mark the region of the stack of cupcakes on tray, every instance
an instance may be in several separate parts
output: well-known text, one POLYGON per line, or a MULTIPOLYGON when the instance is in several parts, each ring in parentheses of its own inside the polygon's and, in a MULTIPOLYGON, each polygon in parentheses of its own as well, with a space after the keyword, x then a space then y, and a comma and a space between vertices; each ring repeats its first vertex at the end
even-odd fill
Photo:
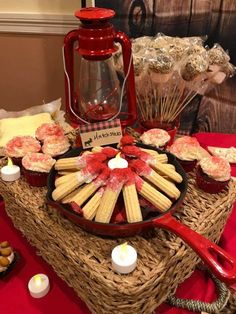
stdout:
POLYGON ((36 138, 29 136, 19 136, 15 137, 8 142, 5 150, 6 156, 12 158, 14 164, 15 162, 22 167, 22 171, 29 185, 39 187, 46 186, 48 174, 50 170, 55 163, 57 158, 69 150, 70 144, 66 136, 65 136, 63 128, 59 125, 55 123, 43 123, 36 131, 35 136, 36 138))

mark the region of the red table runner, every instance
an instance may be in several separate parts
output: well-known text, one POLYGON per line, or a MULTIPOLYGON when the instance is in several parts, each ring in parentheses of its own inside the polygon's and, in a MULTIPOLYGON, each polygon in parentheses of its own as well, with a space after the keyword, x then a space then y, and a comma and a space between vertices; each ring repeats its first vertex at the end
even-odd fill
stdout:
MULTIPOLYGON (((73 290, 67 286, 67 284, 60 279, 53 270, 41 257, 37 256, 34 248, 27 243, 26 239, 22 237, 21 233, 15 229, 11 221, 6 214, 4 208, 4 203, 0 202, 0 241, 8 240, 15 249, 20 252, 20 259, 13 271, 10 273, 4 279, 0 279, 0 313, 13 314, 49 314, 53 313, 86 314, 90 313, 86 306, 77 296, 73 290), (30 278, 37 273, 43 273, 49 276, 51 288, 47 296, 41 299, 35 299, 30 296, 27 289, 27 285, 30 278)), ((216 298, 214 284, 210 278, 202 272, 197 270, 178 288, 176 295, 182 298, 190 298, 204 301, 211 302, 216 298)), ((220 245, 229 253, 236 258, 236 205, 234 208, 222 235, 220 245)), ((236 145, 236 135, 231 134, 199 133, 195 135, 204 148, 208 145, 220 147, 229 147, 236 145)), ((171 307, 164 304, 157 309, 157 313, 166 314, 186 314, 191 312, 171 307)), ((232 175, 236 176, 236 165, 232 165, 232 175)))

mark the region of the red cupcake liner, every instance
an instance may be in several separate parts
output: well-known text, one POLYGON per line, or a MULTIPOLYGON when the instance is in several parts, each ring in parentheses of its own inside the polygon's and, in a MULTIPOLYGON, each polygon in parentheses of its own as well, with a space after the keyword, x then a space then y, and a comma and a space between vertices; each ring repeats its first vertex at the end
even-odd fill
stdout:
POLYGON ((195 167, 197 163, 197 160, 189 161, 187 161, 176 158, 177 160, 181 165, 185 171, 185 172, 189 172, 193 171, 193 170, 195 167))
POLYGON ((39 172, 28 170, 24 168, 23 169, 23 173, 26 179, 26 180, 30 186, 38 187, 42 187, 47 186, 47 183, 48 173, 43 172, 39 172))
POLYGON ((217 181, 211 178, 203 172, 201 167, 199 165, 196 170, 196 182, 198 187, 204 191, 211 194, 215 194, 221 192, 227 185, 229 181, 230 180, 224 181, 217 181))

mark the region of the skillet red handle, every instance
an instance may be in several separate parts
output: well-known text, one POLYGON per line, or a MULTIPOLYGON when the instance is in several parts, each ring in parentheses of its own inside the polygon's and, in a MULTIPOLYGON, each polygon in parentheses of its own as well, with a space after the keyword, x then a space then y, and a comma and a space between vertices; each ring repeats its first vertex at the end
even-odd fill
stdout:
POLYGON ((215 276, 225 283, 230 284, 236 283, 236 261, 225 251, 221 248, 215 244, 176 220, 170 213, 168 213, 152 221, 154 227, 161 227, 164 229, 171 231, 177 235, 187 243, 201 258, 209 268, 215 276), (218 256, 224 265, 219 263, 218 256))

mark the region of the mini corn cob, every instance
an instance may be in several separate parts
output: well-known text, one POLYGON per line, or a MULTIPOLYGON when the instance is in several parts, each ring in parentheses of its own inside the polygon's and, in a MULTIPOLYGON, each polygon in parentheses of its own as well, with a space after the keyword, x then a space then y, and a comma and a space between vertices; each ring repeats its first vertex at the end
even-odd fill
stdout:
POLYGON ((73 191, 84 183, 88 181, 91 181, 97 177, 99 173, 103 170, 105 166, 98 162, 96 162, 92 165, 88 166, 77 173, 71 174, 73 175, 68 175, 69 177, 70 178, 58 186, 56 188, 53 192, 52 194, 52 198, 56 201, 60 200, 62 199, 73 191))
POLYGON ((123 190, 123 195, 125 206, 127 220, 129 223, 142 221, 142 215, 139 203, 137 192, 135 185, 136 184, 125 184, 123 187, 122 192, 123 190))
POLYGON ((175 171, 176 170, 174 165, 172 164, 167 164, 169 163, 165 164, 166 168, 171 169, 175 171))
POLYGON ((154 184, 155 186, 166 194, 170 197, 176 199, 178 199, 180 195, 180 191, 178 189, 175 185, 164 178, 157 173, 156 173, 153 169, 150 174, 144 176, 147 180, 154 184))
POLYGON ((86 176, 81 176, 81 172, 80 171, 78 175, 74 174, 69 180, 64 183, 59 185, 52 193, 52 198, 56 201, 58 201, 62 199, 73 191, 81 185, 87 180, 86 176))
POLYGON ((74 169, 74 168, 79 170, 90 164, 91 162, 96 161, 102 162, 106 160, 107 156, 101 153, 91 153, 93 154, 86 153, 88 154, 84 154, 81 156, 76 157, 64 158, 60 159, 56 162, 55 167, 56 170, 65 170, 74 169))
POLYGON ((58 175, 61 176, 62 176, 73 173, 78 171, 78 169, 70 169, 68 170, 64 170, 58 171, 58 175))
POLYGON ((101 152, 103 148, 102 146, 96 146, 94 147, 93 147, 91 151, 94 152, 101 152))
POLYGON ((183 179, 181 175, 177 172, 166 165, 159 162, 153 161, 155 162, 149 162, 149 165, 156 170, 162 174, 166 175, 167 176, 174 181, 178 183, 182 182, 183 179))
POLYGON ((109 223, 116 203, 119 196, 121 190, 124 184, 127 179, 128 174, 131 170, 127 168, 124 169, 116 169, 112 170, 108 181, 107 181, 105 190, 101 200, 101 202, 95 217, 95 221, 105 223, 109 223))
POLYGON ((138 192, 141 196, 147 200, 157 208, 157 209, 161 211, 165 211, 169 209, 171 207, 172 203, 167 197, 160 192, 158 191, 148 183, 141 179, 140 177, 136 176, 136 187, 138 192))
POLYGON ((58 186, 67 182, 71 180, 70 179, 74 177, 74 175, 79 175, 80 171, 76 171, 78 172, 73 172, 60 177, 55 180, 55 187, 59 187, 58 186))
POLYGON ((80 206, 93 194, 94 194, 97 189, 103 185, 104 185, 108 178, 110 174, 110 169, 106 166, 104 165, 103 171, 101 173, 95 180, 87 184, 80 188, 78 192, 70 201, 70 202, 74 201, 75 202, 80 206))
POLYGON ((69 203, 71 202, 73 197, 81 190, 81 187, 80 187, 76 189, 69 194, 67 196, 62 199, 62 203, 65 204, 65 203, 69 203))
POLYGON ((100 187, 91 182, 90 183, 85 185, 80 189, 79 190, 77 194, 70 200, 70 202, 73 201, 77 203, 80 207, 96 190, 100 187))
POLYGON ((180 195, 180 192, 174 184, 161 176, 150 167, 145 161, 137 159, 138 160, 133 160, 129 162, 129 166, 139 175, 145 178, 152 183, 159 189, 167 194, 169 197, 177 199, 180 195))
POLYGON ((86 165, 84 164, 79 165, 78 161, 80 157, 71 157, 69 158, 63 158, 56 161, 55 165, 55 169, 58 170, 64 170, 75 169, 79 170, 83 168, 86 165))
POLYGON ((100 188, 93 196, 85 205, 82 209, 84 219, 85 218, 91 220, 95 217, 96 213, 101 201, 103 193, 104 193, 104 188, 100 188))
POLYGON ((157 160, 162 163, 166 163, 168 162, 168 158, 166 154, 162 153, 163 154, 160 154, 156 151, 154 150, 141 148, 141 150, 149 154, 155 158, 157 160))
POLYGON ((107 187, 106 188, 102 197, 101 202, 98 209, 96 214, 95 219, 96 222, 109 223, 114 209, 116 203, 120 193, 121 189, 121 188, 115 191, 107 187))

